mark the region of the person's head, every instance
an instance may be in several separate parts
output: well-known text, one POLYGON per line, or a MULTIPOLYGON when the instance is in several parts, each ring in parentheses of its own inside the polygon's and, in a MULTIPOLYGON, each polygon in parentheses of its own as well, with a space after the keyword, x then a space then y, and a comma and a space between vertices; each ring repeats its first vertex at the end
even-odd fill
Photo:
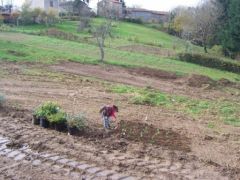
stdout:
POLYGON ((118 107, 115 105, 113 105, 114 110, 117 112, 118 112, 118 107))

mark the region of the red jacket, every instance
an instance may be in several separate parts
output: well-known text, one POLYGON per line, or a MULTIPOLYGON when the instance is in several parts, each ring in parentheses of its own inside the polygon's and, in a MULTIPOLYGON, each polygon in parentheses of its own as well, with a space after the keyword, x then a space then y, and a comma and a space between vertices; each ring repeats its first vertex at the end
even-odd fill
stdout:
POLYGON ((104 116, 110 117, 114 117, 116 120, 116 116, 115 113, 116 113, 115 109, 111 106, 104 106, 104 107, 100 109, 100 113, 104 116))

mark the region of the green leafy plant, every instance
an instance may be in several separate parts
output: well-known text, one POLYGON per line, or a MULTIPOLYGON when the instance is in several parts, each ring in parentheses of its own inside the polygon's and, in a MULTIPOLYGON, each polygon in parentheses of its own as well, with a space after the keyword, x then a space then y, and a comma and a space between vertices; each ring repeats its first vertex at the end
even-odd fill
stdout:
POLYGON ((86 125, 86 121, 87 121, 86 117, 82 114, 77 114, 79 115, 68 115, 67 118, 67 123, 68 127, 73 128, 78 128, 76 129, 81 130, 85 129, 86 125))
POLYGON ((34 115, 38 118, 42 118, 40 117, 48 119, 48 117, 49 117, 54 114, 56 114, 60 111, 60 107, 57 103, 51 102, 45 102, 34 111, 34 115))
POLYGON ((61 111, 58 112, 54 114, 52 114, 47 117, 50 123, 55 124, 62 124, 66 123, 67 119, 67 116, 65 112, 61 111))

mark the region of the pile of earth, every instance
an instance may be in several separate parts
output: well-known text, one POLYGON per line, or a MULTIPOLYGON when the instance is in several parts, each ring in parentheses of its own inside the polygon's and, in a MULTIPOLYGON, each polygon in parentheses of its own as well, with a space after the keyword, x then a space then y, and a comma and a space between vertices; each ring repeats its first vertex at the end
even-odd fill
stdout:
POLYGON ((144 67, 145 68, 141 67, 143 68, 135 68, 129 69, 129 73, 136 75, 141 75, 153 78, 168 79, 177 79, 178 77, 175 73, 169 72, 164 71, 150 68, 144 67))

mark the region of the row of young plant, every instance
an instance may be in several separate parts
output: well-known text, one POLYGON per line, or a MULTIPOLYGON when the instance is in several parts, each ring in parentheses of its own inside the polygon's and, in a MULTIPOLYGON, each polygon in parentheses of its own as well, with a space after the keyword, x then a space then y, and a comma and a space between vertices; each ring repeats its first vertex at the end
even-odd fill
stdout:
POLYGON ((34 110, 32 122, 35 125, 39 125, 44 128, 50 128, 54 129, 58 131, 64 132, 69 131, 67 132, 71 135, 77 135, 83 133, 86 127, 86 118, 83 114, 73 115, 67 114, 57 103, 51 102, 46 102, 41 105, 34 110))

